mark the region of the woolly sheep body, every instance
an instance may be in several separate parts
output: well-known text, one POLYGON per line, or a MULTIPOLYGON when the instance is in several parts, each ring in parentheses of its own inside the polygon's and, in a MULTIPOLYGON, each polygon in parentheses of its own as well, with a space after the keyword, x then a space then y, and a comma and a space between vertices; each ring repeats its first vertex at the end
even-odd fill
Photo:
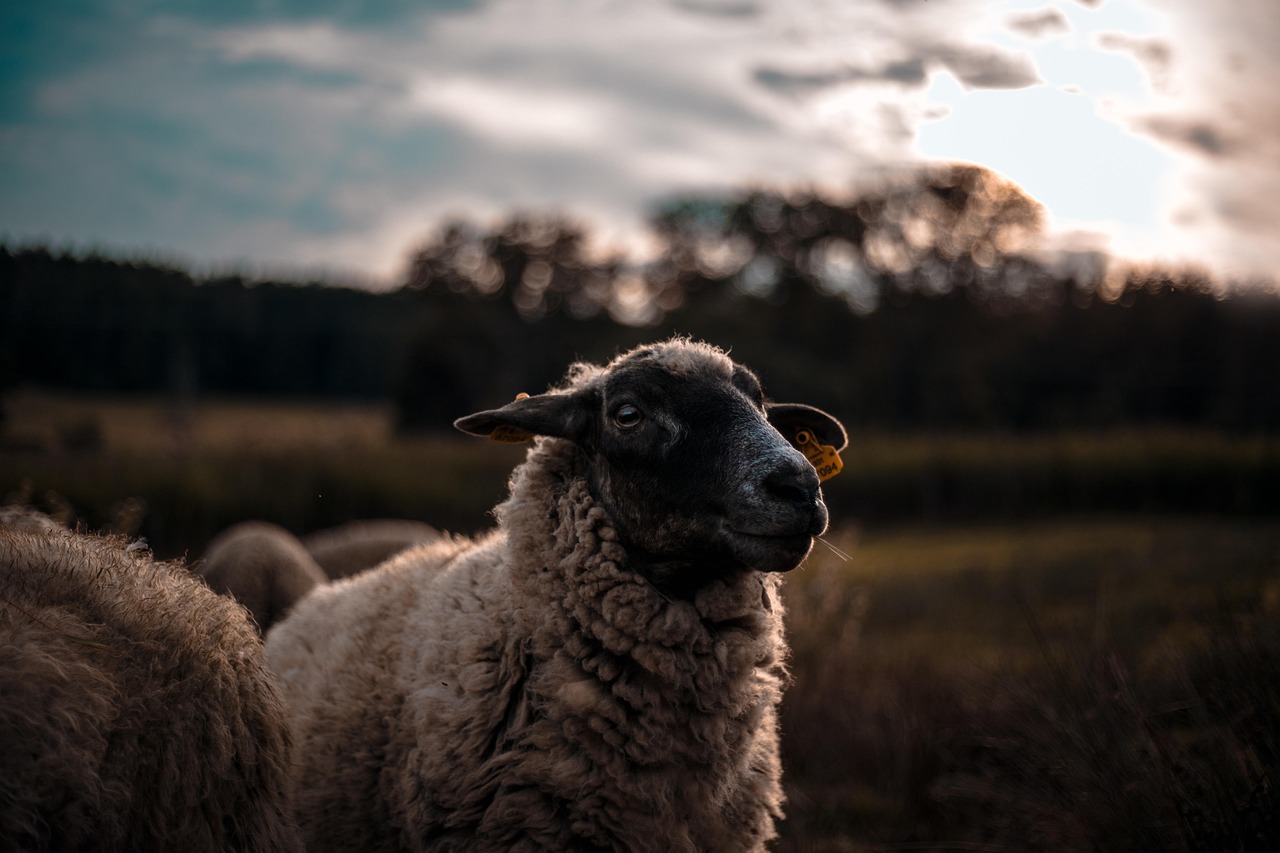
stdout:
MULTIPOLYGON (((774 711, 784 676, 777 576, 743 575, 707 591, 698 602, 674 602, 609 559, 622 557, 603 513, 589 499, 581 479, 556 501, 568 514, 560 533, 583 564, 575 585, 595 590, 589 598, 531 568, 545 555, 513 553, 514 527, 541 526, 546 506, 506 506, 507 529, 478 542, 450 539, 413 549, 374 571, 316 590, 267 639, 268 657, 280 680, 299 738, 293 793, 309 850, 573 849, 623 846, 638 850, 751 850, 769 839, 781 806, 774 711), (647 712, 641 729, 624 721, 641 707, 647 712), (698 708, 703 697, 732 687, 731 695, 715 695, 710 707, 698 708), (714 799, 684 789, 717 790, 714 799), (709 630, 706 619, 732 626, 709 630), (697 804, 700 813, 672 817, 697 804), (625 698, 605 695, 610 684, 625 698)), ((545 447, 540 454, 545 465, 558 448, 545 447)))
POLYGON ((63 532, 36 534, 7 529, 0 531, 0 750, 0 850, 301 850, 287 795, 289 734, 279 696, 255 632, 241 608, 209 591, 181 566, 159 563, 120 539, 63 532))
MULTIPOLYGON (((699 580, 683 589, 651 562, 640 572, 635 541, 598 497, 629 485, 601 485, 585 439, 540 438, 512 477, 511 496, 498 509, 498 529, 478 540, 446 538, 414 548, 371 571, 315 590, 266 637, 269 662, 279 676, 297 736, 293 781, 298 820, 311 850, 760 850, 774 835, 783 802, 776 713, 786 675, 778 574, 708 557, 702 575, 697 564, 681 564, 699 580)), ((519 402, 482 418, 484 430, 517 413, 516 429, 538 429, 573 402, 566 398, 519 402)), ((678 344, 659 367, 677 376, 677 358, 758 393, 723 356, 678 344)), ((776 537, 789 556, 766 555, 782 572, 803 558, 790 533, 776 537)), ((599 385, 601 373, 578 367, 566 393, 599 385)), ((775 447, 771 472, 799 470, 791 457, 775 447)), ((729 401, 763 423, 760 407, 742 394, 729 401)), ((810 493, 806 486, 777 485, 794 503, 810 493)), ((730 548, 763 548, 734 533, 730 548)), ((825 508, 802 524, 825 528, 825 508)))

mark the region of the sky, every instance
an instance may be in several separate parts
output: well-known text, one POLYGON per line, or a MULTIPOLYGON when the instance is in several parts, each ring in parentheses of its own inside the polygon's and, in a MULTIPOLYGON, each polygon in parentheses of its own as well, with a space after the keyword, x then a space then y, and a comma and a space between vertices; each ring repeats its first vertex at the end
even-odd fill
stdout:
POLYGON ((979 163, 1015 181, 1045 207, 1052 245, 1101 249, 1126 258, 1197 262, 1223 277, 1273 277, 1280 262, 1280 1, 1272 0, 787 0, 293 0, 11 0, 0 6, 0 242, 156 257, 210 271, 238 268, 269 275, 341 277, 374 285, 395 285, 412 251, 452 217, 487 223, 517 211, 561 211, 609 246, 644 252, 647 218, 666 199, 759 186, 842 191, 923 160, 979 163))

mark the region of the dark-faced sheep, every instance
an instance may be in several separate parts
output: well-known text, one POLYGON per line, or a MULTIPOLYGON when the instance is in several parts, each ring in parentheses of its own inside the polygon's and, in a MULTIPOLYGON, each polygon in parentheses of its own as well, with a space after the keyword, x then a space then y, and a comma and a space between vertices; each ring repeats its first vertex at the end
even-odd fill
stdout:
POLYGON ((311 850, 572 850, 745 851, 763 849, 783 806, 776 713, 786 675, 778 574, 798 566, 828 523, 816 471, 788 440, 804 429, 828 445, 844 446, 844 429, 831 416, 807 406, 767 404, 755 375, 710 346, 677 340, 628 352, 603 368, 575 365, 564 387, 458 420, 465 432, 507 440, 540 436, 512 479, 510 497, 497 509, 498 528, 478 541, 449 539, 410 550, 373 571, 313 590, 267 637, 268 660, 279 675, 298 739, 293 782, 300 825, 311 850))
POLYGON ((293 851, 301 849, 288 797, 289 739, 284 712, 258 636, 241 608, 212 592, 179 565, 159 563, 124 540, 59 531, 32 533, 14 527, 0 528, 0 850, 293 851))

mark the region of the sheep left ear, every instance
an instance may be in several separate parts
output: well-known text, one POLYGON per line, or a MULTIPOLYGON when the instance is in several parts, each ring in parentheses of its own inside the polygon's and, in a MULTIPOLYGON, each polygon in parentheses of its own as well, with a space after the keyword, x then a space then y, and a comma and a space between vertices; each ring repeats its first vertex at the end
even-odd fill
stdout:
POLYGON ((766 403, 766 412, 769 422, 789 441, 797 445, 797 434, 804 429, 810 431, 822 445, 831 445, 837 452, 847 447, 848 440, 846 432, 840 421, 833 416, 818 408, 802 404, 782 403, 766 403))
POLYGON ((497 409, 484 411, 455 420, 454 426, 464 432, 506 443, 524 443, 539 435, 563 438, 580 442, 587 430, 591 415, 589 401, 583 392, 571 393, 550 393, 533 396, 523 395, 513 402, 497 409))

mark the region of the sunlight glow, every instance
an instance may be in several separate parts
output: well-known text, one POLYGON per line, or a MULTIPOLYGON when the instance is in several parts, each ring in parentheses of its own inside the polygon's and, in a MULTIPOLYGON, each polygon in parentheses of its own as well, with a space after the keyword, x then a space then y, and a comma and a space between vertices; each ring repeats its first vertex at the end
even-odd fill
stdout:
MULTIPOLYGON (((969 90, 947 72, 933 73, 926 94, 933 120, 920 124, 917 149, 923 157, 973 161, 1011 178, 1045 206, 1053 228, 1098 231, 1109 235, 1113 251, 1146 254, 1168 215, 1168 184, 1175 165, 1174 157, 1151 138, 1128 130, 1128 121, 1158 98, 1151 71, 1132 56, 1107 45, 1137 43, 1160 31, 1159 23, 1133 0, 1114 0, 1095 9, 1067 1, 1053 4, 1054 13, 1041 11, 1048 24, 1036 35, 1014 33, 1006 28, 987 35, 993 42, 1030 51, 1044 84, 1011 91, 969 90)), ((1015 14, 1045 9, 1042 3, 1010 2, 993 10, 991 27, 1005 27, 1015 14)))

